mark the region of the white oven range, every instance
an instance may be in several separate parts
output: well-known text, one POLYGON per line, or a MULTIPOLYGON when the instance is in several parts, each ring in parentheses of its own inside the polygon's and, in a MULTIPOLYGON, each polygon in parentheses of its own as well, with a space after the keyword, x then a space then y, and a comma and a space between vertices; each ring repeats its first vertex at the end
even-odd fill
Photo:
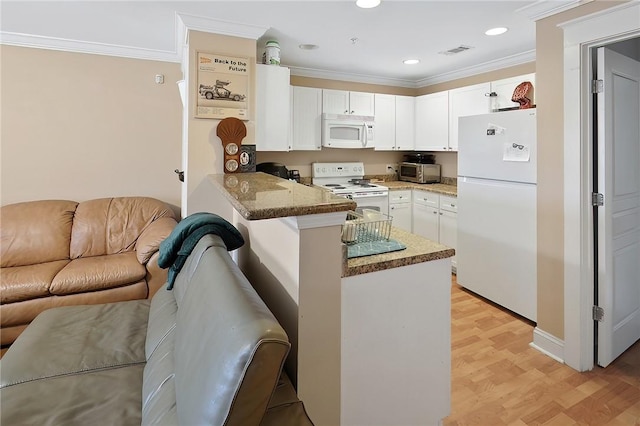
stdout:
POLYGON ((335 194, 349 198, 356 202, 358 209, 366 208, 375 210, 388 215, 388 188, 384 186, 372 183, 368 180, 364 178, 364 164, 361 162, 339 162, 337 163, 312 163, 312 184, 329 190, 335 194))

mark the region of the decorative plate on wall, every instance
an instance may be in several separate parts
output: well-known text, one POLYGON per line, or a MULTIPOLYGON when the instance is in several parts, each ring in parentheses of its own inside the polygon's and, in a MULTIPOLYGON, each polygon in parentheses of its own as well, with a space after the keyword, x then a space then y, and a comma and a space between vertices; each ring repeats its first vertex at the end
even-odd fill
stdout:
POLYGON ((240 160, 240 146, 244 137, 246 137, 246 126, 240 119, 233 117, 229 117, 224 119, 218 124, 216 132, 217 136, 221 139, 224 150, 224 156, 223 163, 225 173, 234 173, 238 171, 240 160))

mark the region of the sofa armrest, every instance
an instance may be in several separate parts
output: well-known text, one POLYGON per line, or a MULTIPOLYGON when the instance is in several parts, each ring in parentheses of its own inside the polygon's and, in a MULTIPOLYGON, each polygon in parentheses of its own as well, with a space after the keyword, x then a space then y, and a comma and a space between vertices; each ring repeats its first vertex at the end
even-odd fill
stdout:
POLYGON ((147 271, 146 278, 148 290, 147 298, 150 299, 154 296, 156 292, 166 286, 167 283, 168 269, 159 268, 158 264, 159 252, 155 252, 151 257, 147 263, 146 266, 147 271))
POLYGON ((142 264, 146 264, 154 253, 158 252, 160 243, 168 236, 177 224, 176 220, 170 217, 162 217, 151 223, 140 235, 137 240, 135 248, 138 261, 142 264))

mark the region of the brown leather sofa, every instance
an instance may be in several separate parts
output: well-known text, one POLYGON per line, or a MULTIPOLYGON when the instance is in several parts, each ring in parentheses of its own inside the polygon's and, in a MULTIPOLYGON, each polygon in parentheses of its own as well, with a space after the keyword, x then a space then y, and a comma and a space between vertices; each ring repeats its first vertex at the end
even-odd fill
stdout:
POLYGON ((38 316, 8 350, 0 362, 2 370, 0 389, 0 423, 4 425, 144 425, 313 426, 282 367, 290 348, 288 336, 229 255, 223 239, 216 235, 208 234, 201 237, 178 273, 172 290, 160 289, 151 300, 137 300, 86 306, 72 306, 50 309, 38 316))
POLYGON ((90 200, 82 202, 59 200, 32 201, 8 205, 1 207, 0 298, 1 345, 10 345, 32 320, 44 310, 58 306, 102 303, 149 298, 166 282, 167 271, 157 266, 159 243, 169 235, 176 224, 174 213, 166 204, 156 199, 144 197, 117 197, 90 200))

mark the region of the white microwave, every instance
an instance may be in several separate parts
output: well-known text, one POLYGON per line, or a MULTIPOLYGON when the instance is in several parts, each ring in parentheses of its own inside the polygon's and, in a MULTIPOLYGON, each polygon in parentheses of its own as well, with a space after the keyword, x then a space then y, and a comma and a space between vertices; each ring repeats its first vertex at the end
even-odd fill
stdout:
POLYGON ((333 148, 374 148, 374 117, 367 116, 332 114, 324 113, 322 116, 322 146, 333 148))

